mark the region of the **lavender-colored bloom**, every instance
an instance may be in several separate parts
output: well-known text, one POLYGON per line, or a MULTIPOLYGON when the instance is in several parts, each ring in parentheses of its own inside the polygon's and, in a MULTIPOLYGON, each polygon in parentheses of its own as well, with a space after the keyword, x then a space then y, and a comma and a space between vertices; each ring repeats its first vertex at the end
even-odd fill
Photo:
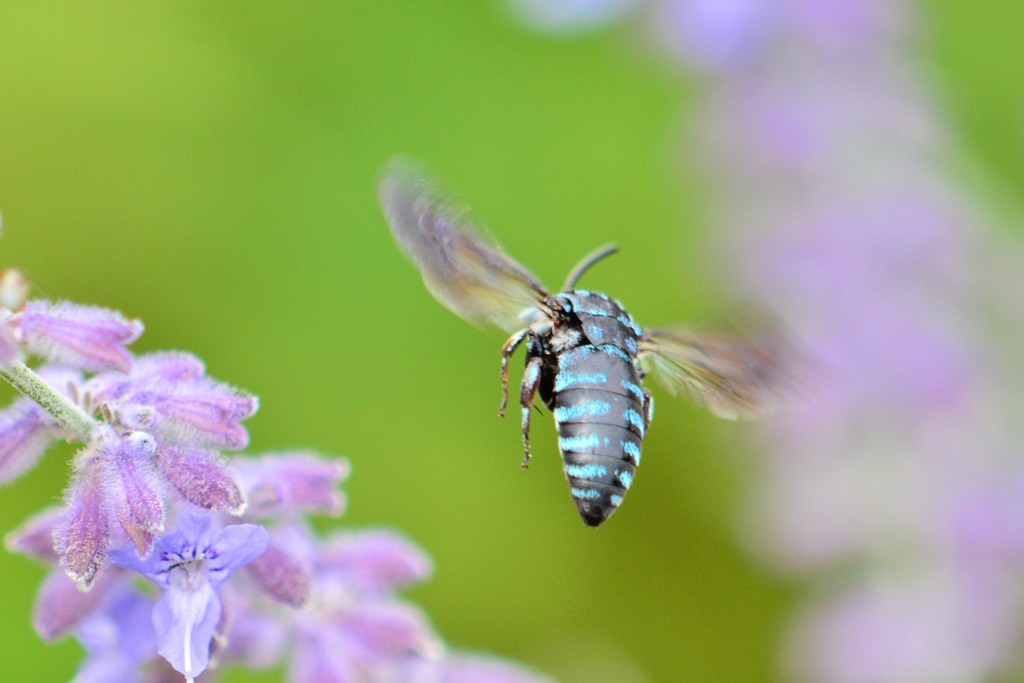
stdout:
POLYGON ((323 620, 306 619, 296 623, 296 640, 289 669, 289 683, 341 683, 354 680, 399 680, 398 673, 406 670, 416 661, 426 657, 436 657, 441 651, 441 645, 421 612, 412 606, 394 601, 350 601, 348 605, 335 604, 323 620))
POLYGON ((265 613, 256 608, 256 603, 263 603, 250 591, 242 590, 229 583, 221 587, 221 595, 227 616, 226 641, 227 649, 220 654, 222 661, 253 670, 260 670, 275 666, 282 661, 291 637, 289 629, 283 627, 279 613, 265 613))
MULTIPOLYGON (((18 398, 8 407, 0 411, 0 484, 10 482, 34 467, 46 449, 60 437, 62 431, 53 418, 35 402, 27 398, 18 398)), ((61 393, 67 395, 70 388, 81 380, 79 373, 63 368, 52 366, 44 366, 38 370, 38 375, 61 393)))
POLYGON ((702 70, 729 68, 751 63, 760 57, 772 36, 779 8, 765 0, 669 0, 655 5, 649 17, 652 29, 677 56, 690 67, 702 70))
POLYGON ((164 351, 145 354, 137 358, 129 374, 115 373, 105 373, 94 376, 83 386, 83 392, 88 394, 96 405, 121 399, 133 392, 145 391, 183 384, 203 377, 206 371, 205 364, 194 355, 179 351, 164 351))
POLYGON ((392 532, 381 530, 373 530, 334 535, 327 540, 320 551, 320 563, 323 579, 329 576, 343 581, 354 590, 365 595, 381 595, 398 591, 428 578, 433 573, 433 563, 424 552, 404 538, 392 532))
POLYGON ((87 656, 71 683, 107 683, 115 680, 121 683, 144 683, 143 667, 152 657, 156 647, 156 634, 152 622, 153 603, 144 595, 125 584, 108 596, 102 608, 83 621, 75 634, 87 651, 87 656))
POLYGON ((159 540, 154 552, 148 559, 142 560, 129 548, 112 549, 109 553, 111 562, 144 575, 163 589, 163 596, 154 608, 152 616, 158 639, 158 652, 190 681, 207 669, 211 644, 221 616, 221 603, 215 591, 230 575, 263 553, 267 545, 269 535, 265 529, 257 525, 243 524, 214 529, 210 515, 190 515, 182 518, 176 530, 159 540))
MULTIPOLYGON (((1024 473, 1008 454, 1021 451, 1020 435, 991 407, 1019 402, 1018 390, 997 366, 1009 354, 976 323, 977 310, 987 306, 981 284, 986 276, 971 259, 986 252, 982 226, 935 161, 944 155, 940 122, 895 39, 906 31, 903 3, 793 0, 777 15, 775 45, 760 62, 725 73, 709 92, 700 132, 706 165, 720 189, 720 224, 732 226, 728 247, 738 285, 777 310, 835 371, 811 408, 780 416, 769 426, 752 527, 760 549, 779 565, 803 573, 822 573, 828 586, 801 614, 793 635, 793 678, 858 683, 889 681, 987 680, 1020 659, 1015 644, 1024 632, 1019 585, 1024 570, 1024 536, 1004 531, 1020 525, 1020 488, 993 485, 1002 476, 1018 482, 1024 473), (983 514, 969 513, 971 535, 1003 539, 983 552, 963 539, 962 502, 980 490, 989 501, 983 514)), ((1002 286, 1020 289, 1020 277, 1002 286)))
POLYGON ((123 578, 119 572, 109 571, 101 573, 88 591, 82 591, 80 586, 59 569, 49 574, 39 589, 33 610, 32 623, 35 630, 44 640, 53 641, 65 635, 91 613, 104 598, 111 588, 123 578))
POLYGON ((18 340, 18 334, 9 316, 13 312, 23 307, 30 290, 30 285, 26 277, 19 270, 12 268, 7 268, 0 272, 0 366, 7 365, 22 360, 23 352, 18 340))
POLYGON ((312 580, 304 564, 283 549, 270 544, 264 553, 245 568, 247 574, 260 588, 262 592, 278 602, 297 608, 303 607, 308 601, 311 589, 312 580))
POLYGON ((145 355, 138 359, 130 374, 102 373, 91 378, 81 386, 80 392, 87 397, 91 410, 99 409, 106 420, 125 429, 141 430, 151 434, 161 442, 191 449, 240 449, 248 444, 248 431, 240 424, 258 410, 258 399, 250 394, 207 377, 202 362, 190 354, 179 352, 159 352, 145 355))
POLYGON ((202 508, 221 511, 237 516, 242 514, 246 507, 246 499, 234 477, 227 469, 222 457, 214 451, 161 444, 156 451, 156 463, 160 472, 186 500, 202 508))
POLYGON ((105 370, 130 371, 133 356, 124 348, 141 335, 144 326, 139 321, 126 319, 118 312, 103 308, 79 305, 67 302, 30 301, 19 315, 18 322, 22 336, 30 352, 58 364, 93 372, 105 370))
POLYGON ((54 547, 64 571, 84 589, 88 589, 105 563, 105 554, 109 541, 108 513, 105 506, 100 465, 94 456, 86 456, 79 460, 74 477, 65 494, 65 509, 54 531, 54 547))
POLYGON ((39 405, 27 398, 18 399, 7 408, 0 412, 0 483, 10 482, 35 466, 41 456, 56 438, 53 430, 48 427, 49 420, 47 414, 39 405))
POLYGON ((344 511, 345 498, 337 486, 348 477, 349 467, 346 460, 332 459, 306 452, 268 454, 257 458, 234 459, 233 465, 243 483, 249 500, 248 515, 257 518, 316 513, 338 516, 344 511))
POLYGON ((49 508, 28 519, 17 529, 7 535, 5 542, 8 549, 31 557, 54 569, 46 578, 38 591, 33 611, 32 622, 36 631, 44 640, 51 641, 64 635, 84 618, 101 602, 109 587, 118 581, 119 571, 105 572, 98 575, 88 591, 83 591, 82 586, 57 567, 60 561, 54 547, 54 533, 60 524, 63 511, 57 508, 49 508))
POLYGON ((292 524, 273 529, 274 540, 290 557, 308 568, 313 585, 306 608, 283 613, 292 638, 289 678, 290 683, 319 683, 358 680, 405 680, 399 673, 409 671, 417 661, 436 658, 444 652, 443 646, 421 611, 393 597, 394 590, 424 576, 429 569, 429 562, 420 550, 396 535, 383 532, 360 534, 336 533, 320 541, 303 525, 292 524))
POLYGON ((236 450, 248 445, 248 432, 240 423, 256 413, 259 401, 253 396, 240 393, 233 388, 202 377, 187 382, 132 393, 127 400, 110 405, 118 421, 127 427, 146 430, 169 442, 199 447, 236 450))
POLYGON ((106 489, 104 494, 123 530, 134 545, 139 556, 144 557, 150 553, 156 536, 164 530, 164 510, 163 499, 153 460, 156 448, 156 444, 152 437, 142 432, 134 432, 125 437, 117 437, 110 428, 103 426, 94 431, 94 445, 103 473, 106 489))
MULTIPOLYGON (((0 479, 12 479, 32 465, 50 442, 61 436, 89 442, 74 458, 74 471, 61 508, 43 511, 7 537, 7 547, 56 567, 41 586, 33 615, 33 627, 48 641, 73 632, 89 653, 73 682, 171 683, 184 674, 189 683, 221 659, 252 668, 272 667, 289 654, 293 680, 314 683, 360 680, 404 681, 428 661, 439 675, 444 649, 420 610, 394 598, 394 591, 430 573, 429 557, 404 540, 388 532, 336 535, 322 544, 301 524, 308 513, 342 514, 346 500, 337 487, 348 474, 348 462, 298 451, 236 462, 243 475, 237 478, 217 449, 236 449, 248 444, 248 433, 240 424, 258 409, 257 398, 206 377, 203 362, 188 353, 169 352, 144 355, 136 363, 123 347, 141 332, 141 326, 107 310, 36 301, 10 319, 13 331, 36 353, 96 374, 87 379, 67 368, 44 366, 36 376, 24 367, 9 368, 5 376, 29 397, 0 412, 0 479), (265 527, 240 522, 249 494, 257 503, 248 514, 283 522, 271 546, 265 527), (164 589, 156 603, 132 578, 139 572, 164 589), (245 566, 248 580, 225 586, 228 576, 245 566), (34 400, 54 411, 46 414, 34 400)), ((4 363, 3 328, 0 322, 0 364, 4 363)))
POLYGON ((62 509, 51 506, 33 515, 5 537, 5 546, 9 551, 22 554, 50 565, 58 564, 58 557, 54 550, 53 533, 62 515, 62 509))
POLYGON ((845 683, 989 680, 1020 668, 1024 620, 1024 524, 1019 415, 1000 406, 1020 406, 1021 309, 999 297, 1024 289, 1019 249, 992 250, 984 221, 969 206, 940 164, 950 155, 939 115, 907 55, 910 3, 879 0, 649 0, 655 31, 685 64, 707 71, 708 84, 694 133, 704 169, 715 187, 716 212, 731 284, 779 314, 831 370, 813 405, 772 419, 763 433, 751 527, 758 549, 782 567, 824 580, 793 628, 791 679, 845 683), (1015 339, 998 339, 981 321, 989 315, 1018 333, 1015 339), (1000 281, 993 279, 995 261, 1004 265, 1000 281))

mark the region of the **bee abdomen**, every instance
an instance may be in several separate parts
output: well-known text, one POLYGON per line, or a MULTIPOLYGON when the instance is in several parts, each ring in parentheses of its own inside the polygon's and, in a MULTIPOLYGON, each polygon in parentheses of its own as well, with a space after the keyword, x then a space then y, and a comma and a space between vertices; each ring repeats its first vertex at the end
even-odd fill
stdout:
POLYGON ((598 526, 614 512, 621 503, 632 481, 636 468, 632 462, 613 456, 563 451, 564 470, 570 485, 570 491, 582 519, 589 526, 598 526))
POLYGON ((571 351, 555 379, 554 414, 559 434, 559 446, 571 492, 583 521, 590 526, 598 526, 618 508, 631 484, 639 461, 646 425, 643 415, 642 393, 634 363, 622 353, 611 353, 603 347, 590 347, 571 351))

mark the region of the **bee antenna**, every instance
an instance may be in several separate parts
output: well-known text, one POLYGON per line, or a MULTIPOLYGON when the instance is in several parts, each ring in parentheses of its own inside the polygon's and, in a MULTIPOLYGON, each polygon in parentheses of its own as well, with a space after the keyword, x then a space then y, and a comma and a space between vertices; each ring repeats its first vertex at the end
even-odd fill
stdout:
POLYGON ((616 244, 612 243, 601 246, 583 258, 572 270, 569 274, 561 291, 572 291, 575 287, 576 283, 589 268, 599 261, 617 252, 618 248, 616 244))

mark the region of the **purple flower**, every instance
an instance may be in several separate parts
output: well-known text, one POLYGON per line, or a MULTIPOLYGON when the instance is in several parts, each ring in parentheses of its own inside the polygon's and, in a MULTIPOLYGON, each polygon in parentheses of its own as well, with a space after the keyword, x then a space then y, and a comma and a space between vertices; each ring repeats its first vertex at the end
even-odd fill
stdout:
POLYGON ((134 545, 139 556, 144 558, 151 551, 155 537, 164 530, 164 509, 163 498, 153 460, 156 444, 152 437, 142 432, 134 432, 124 437, 117 437, 110 428, 98 428, 99 434, 94 437, 94 446, 103 472, 106 502, 111 506, 122 529, 134 545))
MULTIPOLYGON (((1017 390, 1000 364, 1016 353, 979 324, 977 310, 995 309, 984 288, 989 260, 983 221, 973 214, 936 160, 945 159, 941 119, 918 82, 899 38, 905 29, 906 3, 792 0, 774 17, 780 36, 760 60, 721 74, 708 93, 699 135, 706 167, 718 184, 720 224, 730 226, 728 259, 737 265, 732 281, 776 310, 836 372, 814 406, 777 417, 767 428, 753 523, 759 547, 782 566, 804 573, 822 571, 829 586, 803 611, 795 630, 794 678, 865 683, 898 680, 984 680, 1004 672, 1018 656, 1012 646, 1023 634, 1018 586, 1024 571, 1024 537, 1007 531, 1020 524, 1020 489, 990 485, 994 478, 1020 479, 1023 469, 1010 456, 1022 448, 1014 426, 991 408, 1016 401, 1017 390), (969 518, 970 535, 984 539, 983 551, 962 541, 964 519, 949 519, 980 487, 990 498, 981 510, 972 502, 969 518)), ((993 287, 1016 292, 1022 285, 1017 276, 993 287)))
POLYGON ((200 447, 234 450, 244 448, 249 440, 247 431, 240 423, 254 414, 259 407, 256 397, 243 394, 226 385, 216 383, 206 378, 199 378, 188 382, 131 393, 127 399, 110 405, 117 421, 129 428, 144 429, 169 442, 200 447))
POLYGON ((777 20, 778 8, 763 0, 669 0, 656 4, 650 18, 653 32, 688 66, 704 70, 731 68, 751 63, 761 56, 772 36, 777 20))
POLYGON ((110 549, 109 554, 113 564, 139 572, 156 583, 165 593, 153 609, 152 620, 157 633, 158 651, 173 667, 191 681, 208 667, 211 644, 221 617, 221 605, 216 590, 230 575, 262 554, 267 546, 269 534, 262 526, 243 524, 214 529, 209 515, 190 515, 182 518, 177 529, 158 541, 155 551, 148 559, 141 560, 132 549, 124 548, 110 549))
POLYGON ((156 646, 156 634, 152 622, 153 602, 128 584, 123 584, 115 591, 111 591, 101 608, 92 614, 80 624, 76 631, 77 638, 87 651, 87 656, 71 683, 105 683, 116 680, 120 683, 141 683, 145 680, 143 676, 143 666, 152 659, 156 646))
POLYGON ((105 564, 105 554, 109 541, 108 514, 104 502, 101 468, 95 457, 87 456, 79 459, 72 482, 65 493, 65 508, 54 530, 54 548, 67 575, 85 589, 89 588, 105 564))
POLYGON ((58 569, 50 573, 44 581, 38 593, 33 611, 32 622, 34 628, 41 638, 48 641, 53 641, 63 636, 91 613, 102 600, 111 587, 120 579, 119 572, 108 571, 100 575, 88 591, 82 591, 79 585, 65 573, 58 569))
POLYGON ((246 507, 246 500, 244 495, 232 474, 227 469, 222 457, 217 452, 162 444, 156 449, 156 462, 160 472, 174 487, 184 499, 202 508, 221 511, 237 516, 242 514, 246 507))
POLYGON ((36 513, 7 535, 5 539, 5 545, 8 550, 28 556, 52 566, 58 563, 58 557, 54 550, 53 533, 62 513, 61 508, 51 507, 36 513))
MULTIPOLYGON (((410 680, 430 674, 430 681, 471 681, 504 674, 500 666, 466 669, 445 658, 444 648, 420 610, 395 598, 393 592, 431 572, 429 557, 400 537, 386 532, 338 534, 321 543, 303 525, 307 513, 342 514, 346 500, 337 487, 348 476, 348 462, 299 451, 233 461, 241 475, 237 479, 220 450, 247 446, 248 433, 241 423, 258 409, 257 398, 207 377, 201 360, 182 352, 151 353, 135 360, 124 348, 143 328, 112 311, 63 303, 34 302, 12 316, 4 305, 22 306, 17 288, 0 279, 0 338, 0 365, 21 354, 4 347, 9 340, 53 361, 95 374, 85 380, 78 371, 54 365, 35 372, 20 364, 6 367, 3 376, 27 396, 0 413, 0 483, 13 479, 34 464, 48 445, 59 437, 88 442, 74 457, 72 480, 64 495, 64 504, 33 517, 6 538, 8 548, 40 560, 53 569, 39 590, 32 621, 41 638, 53 640, 73 632, 88 653, 73 682, 171 683, 183 674, 190 683, 222 659, 254 669, 276 665, 289 654, 293 681, 410 680), (279 522, 273 545, 265 527, 243 522, 242 513, 279 522), (164 591, 157 602, 133 580, 137 571, 164 591), (243 580, 225 584, 228 577, 244 566, 243 580), (247 512, 247 494, 254 502, 247 512)), ((531 678, 496 678, 517 683, 531 678)))
POLYGON ((39 405, 27 398, 21 398, 0 412, 0 483, 8 483, 35 466, 42 454, 56 439, 49 417, 39 405))
MULTIPOLYGON (((35 466, 42 455, 63 433, 59 424, 38 404, 27 398, 18 398, 8 407, 0 411, 0 484, 10 482, 35 466)), ((82 379, 78 372, 54 366, 44 366, 37 371, 39 376, 47 382, 57 391, 65 395, 82 379)))
POLYGON ((83 392, 89 395, 96 405, 121 399, 133 392, 145 391, 184 384, 205 376, 206 367, 200 359, 189 353, 178 351, 165 351, 146 354, 137 358, 129 375, 113 372, 94 376, 83 387, 83 392))
POLYGON ((247 514, 256 518, 315 513, 337 516, 344 512, 345 498, 337 486, 348 477, 349 467, 345 460, 332 459, 306 452, 268 454, 257 458, 237 458, 232 463, 246 489, 249 503, 247 514))
POLYGON ((306 567, 312 584, 306 608, 280 614, 292 636, 289 680, 293 683, 321 683, 356 680, 404 680, 399 672, 408 670, 415 662, 440 655, 444 648, 420 610, 395 598, 394 591, 426 576, 430 570, 430 562, 420 550, 397 535, 382 531, 363 534, 336 533, 323 540, 317 539, 305 526, 294 524, 273 529, 274 541, 291 560, 306 567))
POLYGON ((136 320, 127 320, 120 313, 107 309, 64 302, 32 301, 27 304, 17 318, 21 333, 31 353, 55 363, 87 371, 117 370, 126 373, 132 366, 132 356, 124 347, 137 339, 143 331, 143 324, 136 320))
POLYGON ((272 544, 267 547, 265 552, 246 567, 246 573, 260 588, 263 593, 280 603, 301 609, 308 601, 312 582, 305 565, 284 550, 272 544))
POLYGON ((320 551, 319 563, 323 580, 329 577, 342 581, 352 589, 364 595, 383 595, 397 591, 426 579, 433 573, 433 563, 427 555, 403 538, 391 532, 382 530, 370 530, 333 535, 324 542, 320 551))
POLYGON ((89 398, 90 405, 98 407, 108 421, 125 429, 141 430, 153 435, 161 442, 193 449, 240 449, 248 444, 248 432, 240 423, 253 415, 258 408, 258 398, 207 377, 202 362, 190 354, 178 352, 160 352, 141 356, 129 374, 107 373, 96 375, 83 385, 81 392, 89 398))

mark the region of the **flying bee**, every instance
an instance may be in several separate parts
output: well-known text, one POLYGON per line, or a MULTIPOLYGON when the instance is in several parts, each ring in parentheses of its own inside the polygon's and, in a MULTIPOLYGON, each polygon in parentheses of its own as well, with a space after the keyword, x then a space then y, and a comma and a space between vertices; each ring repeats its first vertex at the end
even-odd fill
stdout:
POLYGON ((781 346, 772 338, 697 335, 679 328, 649 329, 640 326, 619 302, 602 293, 576 288, 578 281, 591 266, 617 251, 614 245, 603 246, 583 258, 570 272, 561 290, 553 295, 530 271, 506 254, 496 242, 483 237, 467 217, 414 163, 395 159, 386 167, 378 193, 396 243, 418 268, 428 289, 441 303, 471 324, 496 326, 511 335, 501 349, 502 416, 508 403, 509 359, 525 343, 526 365, 519 396, 524 448, 523 468, 529 466, 531 409, 537 395, 553 413, 566 477, 580 516, 587 525, 597 527, 618 508, 631 485, 641 458, 642 444, 654 416, 654 399, 642 381, 649 371, 672 393, 682 392, 718 416, 735 419, 760 417, 787 400, 788 381, 781 369, 781 346))

